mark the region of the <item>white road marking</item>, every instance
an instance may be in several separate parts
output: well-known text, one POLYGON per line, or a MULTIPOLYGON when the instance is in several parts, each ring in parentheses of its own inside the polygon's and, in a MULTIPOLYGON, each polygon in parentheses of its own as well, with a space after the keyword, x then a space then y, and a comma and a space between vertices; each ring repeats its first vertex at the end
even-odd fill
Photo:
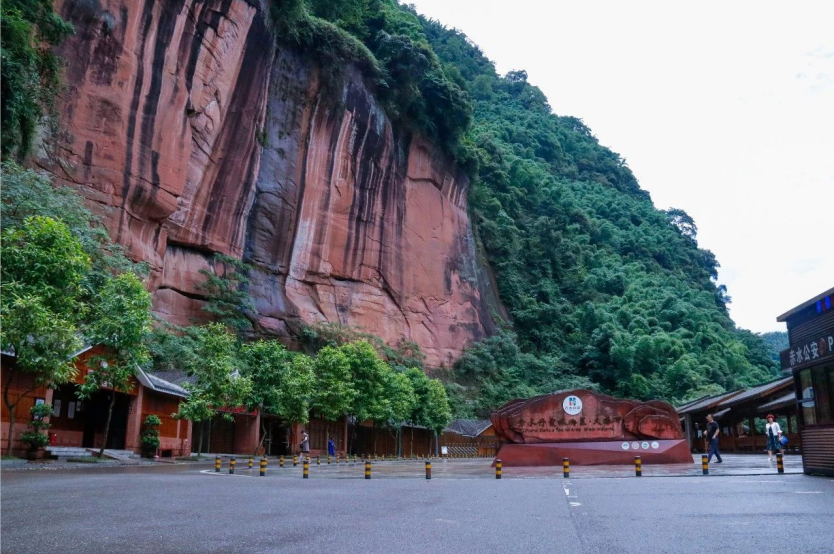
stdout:
POLYGON ((576 507, 581 506, 581 503, 577 502, 570 502, 571 507, 576 507))
POLYGON ((796 494, 820 494, 823 492, 821 491, 795 491, 796 494))

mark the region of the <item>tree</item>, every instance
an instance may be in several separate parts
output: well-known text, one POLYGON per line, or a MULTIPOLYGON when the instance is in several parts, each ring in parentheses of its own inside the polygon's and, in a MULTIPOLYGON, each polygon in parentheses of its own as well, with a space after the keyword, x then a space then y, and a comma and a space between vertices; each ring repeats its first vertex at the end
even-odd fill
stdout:
MULTIPOLYGON (((210 434, 210 420, 225 408, 236 408, 244 405, 251 396, 251 382, 248 377, 240 375, 237 369, 237 340, 222 324, 214 323, 198 328, 194 333, 195 340, 194 357, 187 368, 188 373, 196 378, 195 382, 185 384, 190 396, 181 404, 175 417, 188 419, 194 422, 209 422, 210 434)), ((228 421, 234 420, 229 413, 224 411, 221 416, 228 421)), ((197 453, 202 453, 203 434, 202 432, 197 453)))
POLYGON ((52 0, 3 0, 0 18, 0 52, 2 56, 2 91, 0 95, 2 130, 2 157, 15 153, 22 159, 27 153, 34 137, 36 128, 46 111, 50 110, 62 86, 60 75, 61 63, 53 48, 74 31, 71 25, 54 12, 52 0))
MULTIPOLYGON (((264 413, 276 415, 289 422, 302 423, 307 421, 315 385, 315 377, 312 361, 308 356, 289 352, 278 340, 260 340, 255 342, 244 344, 241 349, 242 374, 251 380, 252 385, 250 397, 247 403, 251 407, 259 407, 264 413)), ((266 436, 265 428, 262 428, 262 443, 266 436)))
POLYGON ((117 390, 128 391, 132 388, 132 381, 136 368, 146 364, 150 358, 145 339, 150 330, 151 297, 138 277, 131 273, 124 273, 109 280, 100 293, 100 297, 94 308, 94 316, 89 335, 92 344, 103 346, 106 350, 105 355, 92 358, 92 371, 87 373, 85 382, 76 393, 80 399, 89 399, 97 390, 110 389, 110 397, 102 442, 99 452, 99 458, 104 456, 117 390))
POLYGON ((409 419, 417 402, 417 397, 412 386, 411 381, 405 373, 399 372, 392 372, 386 383, 386 390, 385 394, 388 400, 388 405, 389 409, 386 419, 387 424, 397 426, 398 444, 399 453, 401 456, 401 440, 402 424, 409 419))
POLYGON ((452 420, 452 414, 445 388, 439 380, 434 379, 430 379, 427 386, 426 396, 424 398, 427 417, 426 426, 434 432, 436 442, 437 436, 452 420))
POLYGON ((315 359, 313 364, 316 380, 316 387, 313 395, 312 408, 314 412, 327 421, 335 421, 350 413, 358 393, 354 385, 350 363, 344 352, 339 348, 328 346, 321 349, 315 359))
POLYGON ((81 342, 77 334, 77 324, 86 307, 80 302, 82 280, 91 263, 77 240, 64 223, 47 217, 36 216, 25 219, 19 228, 8 227, 2 231, 2 327, 0 334, 3 350, 14 352, 15 362, 2 369, 8 376, 3 393, 3 398, 10 415, 7 453, 11 452, 18 403, 39 386, 52 387, 71 380, 77 372, 72 362, 73 354, 80 349, 81 342), (21 373, 32 376, 32 386, 13 401, 9 394, 11 383, 19 381, 21 373))
POLYGON ((345 355, 349 365, 352 383, 357 393, 351 406, 350 413, 360 421, 371 419, 376 422, 385 420, 390 411, 390 403, 386 395, 386 386, 391 369, 380 357, 371 344, 366 341, 362 340, 340 346, 340 349, 345 355))

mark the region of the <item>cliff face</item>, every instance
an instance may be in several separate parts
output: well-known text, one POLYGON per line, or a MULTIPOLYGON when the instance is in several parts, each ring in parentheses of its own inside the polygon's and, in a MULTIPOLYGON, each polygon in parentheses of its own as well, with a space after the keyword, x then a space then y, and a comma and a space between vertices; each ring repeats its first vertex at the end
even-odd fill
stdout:
POLYGON ((77 34, 62 45, 68 88, 61 103, 60 131, 47 139, 36 163, 82 192, 98 206, 112 234, 134 259, 149 262, 155 312, 180 325, 202 316, 199 269, 210 268, 215 251, 253 263, 250 290, 256 304, 258 330, 286 338, 299 322, 331 321, 360 327, 395 344, 402 336, 421 345, 431 365, 449 364, 467 344, 488 334, 491 323, 476 272, 476 252, 466 209, 468 179, 427 140, 393 127, 358 74, 349 68, 340 83, 322 82, 316 64, 299 53, 278 47, 262 8, 255 0, 164 0, 67 0, 60 4, 61 14, 75 25, 77 34))

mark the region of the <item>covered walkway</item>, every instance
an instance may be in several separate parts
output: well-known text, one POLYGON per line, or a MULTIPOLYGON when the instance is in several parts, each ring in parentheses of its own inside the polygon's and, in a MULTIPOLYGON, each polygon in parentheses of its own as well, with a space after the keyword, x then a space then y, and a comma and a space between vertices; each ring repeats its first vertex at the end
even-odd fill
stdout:
POLYGON ((800 452, 800 437, 797 432, 796 415, 796 403, 793 379, 788 376, 746 389, 742 389, 700 399, 679 407, 678 412, 683 421, 687 439, 693 452, 706 452, 708 442, 704 432, 706 428, 706 416, 711 413, 720 426, 719 447, 722 452, 764 452, 767 440, 764 428, 766 415, 772 412, 790 441, 785 451, 800 452))

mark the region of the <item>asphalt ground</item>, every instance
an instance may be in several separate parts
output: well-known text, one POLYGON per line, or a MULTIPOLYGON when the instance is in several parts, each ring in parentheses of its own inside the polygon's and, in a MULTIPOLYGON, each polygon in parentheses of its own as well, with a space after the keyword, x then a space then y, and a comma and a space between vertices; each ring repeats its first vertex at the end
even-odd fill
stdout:
POLYGON ((115 467, 54 471, 3 471, 0 549, 5 553, 73 552, 246 553, 325 551, 332 553, 435 553, 494 552, 623 553, 780 552, 824 554, 834 552, 834 479, 792 474, 686 476, 655 478, 578 476, 565 479, 555 473, 535 476, 512 467, 500 482, 489 476, 488 460, 450 460, 442 478, 433 467, 433 480, 411 474, 425 467, 422 462, 377 462, 372 480, 362 479, 363 466, 311 467, 310 479, 301 479, 301 468, 267 469, 267 477, 257 477, 257 470, 214 473, 210 465, 161 465, 157 467, 115 467), (325 478, 344 471, 350 471, 353 478, 325 478), (462 476, 452 476, 457 467, 462 476))

